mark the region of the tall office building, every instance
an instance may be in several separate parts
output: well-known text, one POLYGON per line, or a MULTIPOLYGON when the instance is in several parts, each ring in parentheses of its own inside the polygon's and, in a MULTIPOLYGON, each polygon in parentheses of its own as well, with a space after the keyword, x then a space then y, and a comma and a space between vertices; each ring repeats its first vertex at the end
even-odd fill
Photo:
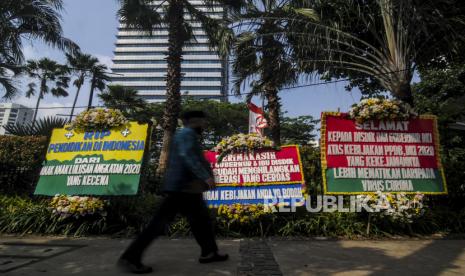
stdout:
MULTIPOLYGON (((112 84, 131 87, 139 91, 139 95, 150 102, 164 101, 166 97, 166 79, 167 67, 166 56, 168 49, 168 30, 166 26, 158 28, 151 36, 136 30, 127 28, 124 24, 120 24, 117 39, 113 62, 112 70, 115 74, 112 78, 112 84)), ((228 88, 228 68, 227 59, 222 59, 215 50, 209 49, 208 39, 199 22, 194 21, 187 13, 184 20, 190 22, 196 39, 186 43, 183 52, 181 94, 191 96, 195 98, 209 98, 223 100, 227 99, 223 95, 227 94, 228 88)), ((189 2, 212 18, 221 19, 225 17, 226 10, 222 6, 206 7, 203 1, 196 1, 189 2)), ((167 5, 166 1, 153 1, 152 5, 167 5)), ((159 11, 163 14, 161 7, 159 11)))
POLYGON ((0 135, 10 134, 2 127, 8 124, 23 124, 31 122, 33 117, 34 110, 25 106, 17 104, 11 103, 0 103, 0 135))

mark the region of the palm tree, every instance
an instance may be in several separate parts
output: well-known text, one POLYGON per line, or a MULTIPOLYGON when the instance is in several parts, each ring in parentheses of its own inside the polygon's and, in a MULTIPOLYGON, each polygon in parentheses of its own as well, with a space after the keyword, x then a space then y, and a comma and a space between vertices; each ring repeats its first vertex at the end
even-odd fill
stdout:
POLYGON ((37 92, 37 85, 34 81, 28 84, 29 89, 26 93, 27 98, 37 94, 37 100, 34 114, 32 124, 34 126, 37 117, 40 101, 47 93, 51 93, 54 97, 64 97, 68 96, 68 92, 64 89, 68 89, 69 77, 69 71, 67 67, 47 58, 44 58, 38 61, 32 60, 27 61, 26 71, 29 77, 38 80, 39 84, 39 89, 37 92))
POLYGON ((304 70, 326 72, 333 76, 353 76, 374 81, 383 89, 388 91, 396 98, 413 105, 411 82, 415 71, 418 66, 428 66, 437 58, 447 60, 448 55, 454 53, 457 45, 464 42, 465 18, 463 14, 463 1, 453 1, 462 6, 461 13, 456 12, 455 6, 451 1, 433 0, 420 1, 410 0, 393 0, 361 1, 354 0, 312 1, 295 0, 295 12, 301 12, 300 7, 310 8, 321 15, 321 21, 317 22, 313 20, 295 22, 291 24, 294 47, 297 60, 304 70))
POLYGON ((98 59, 88 54, 84 54, 79 52, 73 55, 66 53, 67 61, 68 65, 73 73, 76 74, 76 78, 73 84, 77 89, 70 114, 69 121, 71 121, 73 117, 75 108, 80 91, 82 86, 85 82, 86 78, 90 78, 90 71, 94 64, 98 63, 98 59))
POLYGON ((125 116, 129 117, 139 110, 146 108, 147 102, 138 96, 138 91, 134 89, 118 85, 109 85, 107 90, 103 92, 98 96, 103 102, 106 107, 121 110, 125 116))
POLYGON ((111 81, 111 79, 107 72, 108 70, 107 66, 99 63, 98 59, 94 59, 91 64, 89 72, 90 72, 90 92, 88 104, 87 109, 93 108, 92 107, 92 103, 95 89, 100 90, 98 91, 103 91, 106 87, 107 82, 111 81))
POLYGON ((15 60, 7 55, 5 55, 1 49, 2 46, 0 44, 0 87, 2 87, 5 92, 3 98, 8 99, 13 97, 18 94, 18 89, 14 86, 12 76, 16 76, 21 72, 20 68, 15 65, 15 60))
POLYGON ((45 136, 50 139, 53 129, 58 128, 63 128, 67 122, 65 118, 55 117, 50 116, 48 117, 38 119, 35 123, 18 124, 9 124, 4 126, 4 128, 9 134, 19 136, 45 136))
MULTIPOLYGON (((215 48, 223 55, 227 52, 227 42, 233 38, 233 32, 228 28, 226 20, 220 20, 211 18, 204 12, 190 3, 188 0, 165 0, 159 5, 154 5, 152 0, 118 0, 122 6, 118 12, 122 22, 128 27, 138 29, 152 34, 156 27, 168 27, 167 75, 166 79, 167 87, 166 103, 162 122, 162 126, 164 130, 163 143, 158 170, 159 174, 163 173, 166 167, 166 163, 172 136, 177 127, 177 121, 181 108, 181 97, 180 90, 182 77, 181 73, 182 49, 186 42, 194 38, 192 30, 192 21, 186 21, 183 16, 187 14, 200 23, 202 27, 209 39, 210 45, 215 48)), ((216 4, 223 5, 230 8, 237 9, 243 6, 245 0, 209 0, 204 2, 211 10, 216 4)))
POLYGON ((24 57, 22 47, 24 41, 38 39, 53 47, 63 50, 74 52, 80 49, 75 43, 63 36, 63 32, 60 21, 61 17, 59 13, 63 10, 63 0, 2 0, 0 3, 0 84, 5 90, 4 98, 11 98, 16 95, 18 91, 12 83, 11 76, 17 74, 21 68, 19 66, 24 62, 24 57))
POLYGON ((249 102, 253 96, 260 95, 267 99, 269 116, 269 124, 272 140, 277 147, 281 144, 280 125, 280 99, 278 95, 280 89, 286 86, 294 84, 297 81, 299 73, 295 64, 289 55, 290 50, 288 39, 286 33, 287 19, 283 16, 288 14, 286 8, 285 1, 263 0, 250 2, 242 13, 238 15, 240 23, 236 40, 234 46, 235 57, 233 61, 234 89, 234 93, 241 94, 241 86, 245 83, 250 83, 251 92, 246 95, 249 102))

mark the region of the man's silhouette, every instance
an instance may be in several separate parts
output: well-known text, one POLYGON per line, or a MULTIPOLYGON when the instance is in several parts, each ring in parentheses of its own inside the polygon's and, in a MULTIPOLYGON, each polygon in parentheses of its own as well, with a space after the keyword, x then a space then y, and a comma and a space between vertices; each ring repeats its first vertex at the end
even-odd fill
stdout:
POLYGON ((206 190, 215 188, 215 183, 210 165, 203 155, 200 142, 201 131, 206 127, 206 115, 201 111, 190 111, 184 113, 182 117, 184 128, 177 131, 173 139, 170 149, 163 191, 167 194, 160 207, 147 227, 131 244, 119 259, 118 264, 121 269, 135 273, 150 273, 153 268, 143 265, 141 260, 143 253, 153 240, 164 232, 165 226, 171 222, 178 212, 187 218, 194 236, 201 249, 200 263, 207 263, 228 260, 228 255, 219 254, 208 209, 201 194, 206 190))

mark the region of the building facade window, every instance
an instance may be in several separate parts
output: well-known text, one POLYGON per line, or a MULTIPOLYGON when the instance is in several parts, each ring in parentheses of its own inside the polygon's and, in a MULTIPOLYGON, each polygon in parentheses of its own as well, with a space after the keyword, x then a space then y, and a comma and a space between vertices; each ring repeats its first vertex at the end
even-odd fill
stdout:
MULTIPOLYGON (((112 72, 121 74, 128 73, 150 73, 161 72, 166 73, 166 68, 130 68, 126 69, 117 68, 113 68, 112 72)), ((182 68, 182 73, 193 72, 213 73, 222 72, 223 68, 182 68)))
MULTIPOLYGON (((144 81, 165 81, 167 77, 116 77, 112 79, 114 80, 112 81, 123 82, 144 81)), ((223 79, 220 77, 182 77, 183 82, 184 81, 220 81, 223 79)))
MULTIPOLYGON (((166 93, 166 86, 157 84, 166 82, 167 67, 166 58, 168 50, 168 30, 165 25, 160 27, 151 34, 145 34, 133 28, 128 28, 122 22, 118 28, 114 60, 112 69, 114 73, 123 75, 114 75, 112 80, 117 84, 133 88, 139 91, 144 98, 148 100, 159 101, 164 99, 163 93, 166 93), (152 76, 147 73, 159 73, 152 76)), ((206 35, 200 23, 186 14, 185 21, 191 24, 195 39, 185 43, 183 50, 182 73, 189 73, 182 77, 181 88, 182 93, 188 91, 190 96, 202 95, 208 91, 208 95, 223 101, 228 90, 228 67, 227 58, 220 57, 215 49, 211 49, 206 35), (211 72, 212 76, 207 75, 211 72)), ((202 1, 190 1, 195 7, 205 12, 209 17, 223 19, 226 13, 223 7, 219 5, 213 7, 205 5, 202 1)), ((152 5, 167 5, 162 1, 153 1, 152 5)))
MULTIPOLYGON (((113 60, 114 64, 166 64, 166 60, 113 60)), ((183 60, 182 64, 220 64, 222 60, 183 60)))
MULTIPOLYGON (((216 91, 216 90, 220 91, 222 87, 220 86, 181 86, 181 90, 193 90, 191 91, 198 90, 209 90, 216 91)), ((147 91, 145 90, 152 91, 162 91, 166 90, 166 86, 128 86, 130 87, 137 90, 142 91, 147 91)))

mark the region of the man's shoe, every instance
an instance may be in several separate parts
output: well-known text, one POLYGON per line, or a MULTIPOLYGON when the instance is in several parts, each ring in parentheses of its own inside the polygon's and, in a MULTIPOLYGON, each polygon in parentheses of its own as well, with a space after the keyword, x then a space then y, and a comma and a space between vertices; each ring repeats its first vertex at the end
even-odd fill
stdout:
POLYGON ((216 252, 212 253, 211 253, 205 256, 201 256, 199 259, 199 262, 203 264, 208 263, 216 262, 220 262, 228 260, 229 257, 228 254, 220 254, 216 252))
POLYGON ((136 274, 147 274, 152 272, 153 270, 150 266, 146 266, 139 262, 133 262, 129 260, 122 258, 120 258, 117 263, 117 265, 120 270, 124 272, 128 272, 136 274))

